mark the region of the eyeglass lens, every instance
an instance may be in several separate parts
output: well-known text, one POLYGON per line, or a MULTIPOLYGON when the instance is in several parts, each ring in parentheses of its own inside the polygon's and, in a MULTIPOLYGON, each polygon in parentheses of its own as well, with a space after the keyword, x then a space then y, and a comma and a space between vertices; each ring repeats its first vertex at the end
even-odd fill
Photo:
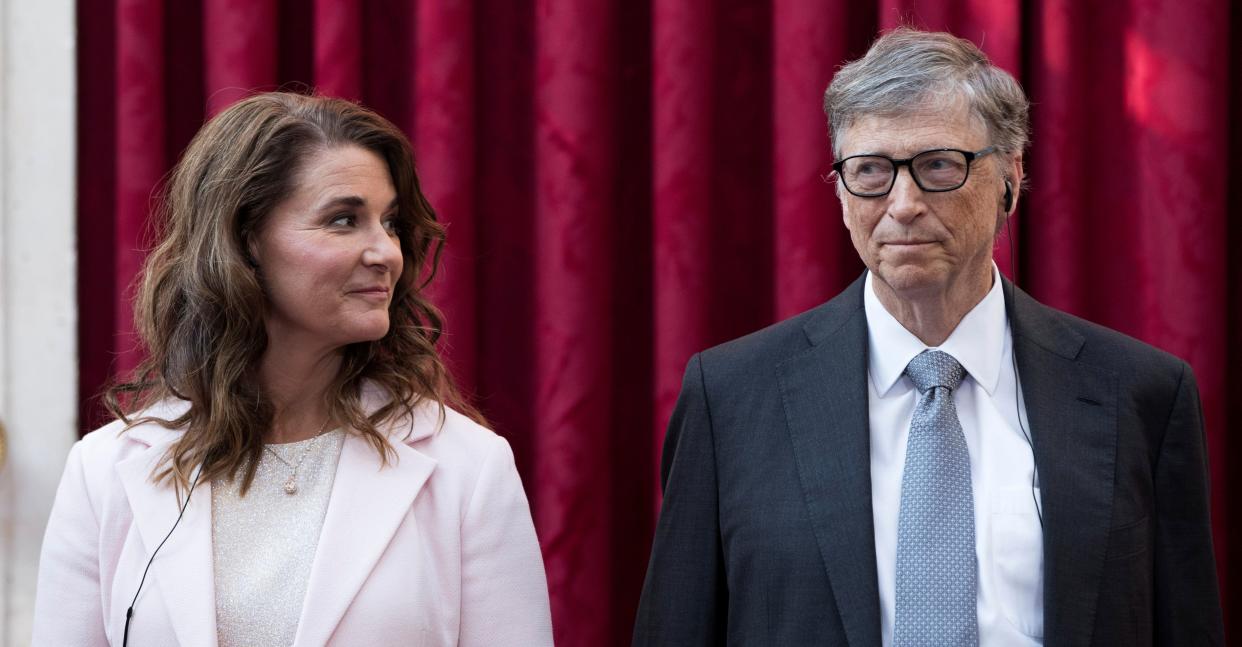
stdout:
MULTIPOLYGON (((968 171, 967 156, 960 151, 944 151, 934 150, 921 153, 911 160, 910 167, 916 183, 925 190, 939 191, 956 189, 965 182, 968 171)), ((843 165, 841 174, 847 188, 853 192, 864 194, 882 194, 888 192, 894 180, 896 168, 892 160, 881 156, 858 156, 847 159, 843 165)))

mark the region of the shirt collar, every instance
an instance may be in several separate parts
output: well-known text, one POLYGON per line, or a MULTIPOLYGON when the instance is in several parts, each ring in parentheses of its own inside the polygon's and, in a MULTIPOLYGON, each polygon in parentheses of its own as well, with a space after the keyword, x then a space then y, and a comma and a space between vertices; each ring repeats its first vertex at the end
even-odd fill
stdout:
MULTIPOLYGON (((998 385, 1005 341, 1007 321, 999 271, 993 262, 993 280, 991 289, 979 303, 966 314, 942 345, 937 348, 953 356, 973 379, 991 396, 998 385)), ((883 307, 874 291, 872 274, 868 271, 864 287, 864 308, 868 326, 869 374, 876 392, 882 397, 886 396, 903 374, 908 363, 918 354, 930 348, 905 328, 883 307)))

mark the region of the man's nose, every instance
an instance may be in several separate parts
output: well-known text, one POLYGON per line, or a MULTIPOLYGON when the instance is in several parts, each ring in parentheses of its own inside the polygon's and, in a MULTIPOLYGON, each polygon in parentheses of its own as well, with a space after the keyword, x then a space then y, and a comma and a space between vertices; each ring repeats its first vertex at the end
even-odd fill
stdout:
POLYGON ((915 181, 908 167, 897 168, 894 184, 888 196, 888 215, 903 224, 908 224, 924 212, 925 208, 924 198, 925 194, 915 181))

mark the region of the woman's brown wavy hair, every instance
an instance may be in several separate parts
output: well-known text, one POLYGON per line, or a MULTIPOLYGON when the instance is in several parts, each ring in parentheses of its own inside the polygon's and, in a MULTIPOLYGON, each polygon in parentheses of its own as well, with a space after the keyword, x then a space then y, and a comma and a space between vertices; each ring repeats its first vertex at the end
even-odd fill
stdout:
POLYGON ((448 404, 481 422, 477 413, 462 400, 435 348, 442 328, 442 316, 422 294, 437 266, 445 232, 419 187, 409 142, 398 128, 372 111, 342 99, 278 92, 253 95, 224 110, 199 131, 170 175, 155 212, 159 241, 145 262, 135 301, 135 324, 147 355, 129 380, 111 385, 103 395, 106 408, 130 427, 147 421, 186 431, 173 445, 152 478, 185 491, 194 468, 202 464, 201 480, 242 475, 242 492, 251 484, 275 410, 257 382, 258 366, 268 343, 264 323, 268 302, 247 249, 273 208, 293 192, 302 161, 319 151, 352 144, 373 152, 386 162, 397 194, 403 267, 389 310, 390 329, 382 339, 345 346, 339 373, 324 395, 331 419, 369 440, 386 464, 393 451, 381 426, 412 421, 414 406, 433 400, 441 409, 448 404), (169 419, 150 414, 129 416, 170 398, 190 403, 184 414, 169 419), (364 381, 382 391, 387 403, 368 415, 362 398, 364 381))

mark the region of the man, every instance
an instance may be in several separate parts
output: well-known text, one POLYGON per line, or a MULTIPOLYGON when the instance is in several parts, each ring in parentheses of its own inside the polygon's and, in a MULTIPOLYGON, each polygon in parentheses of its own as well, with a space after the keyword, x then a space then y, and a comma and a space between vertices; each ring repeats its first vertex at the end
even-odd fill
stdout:
POLYGON ((1022 181, 1028 103, 1019 85, 968 42, 943 34, 900 29, 879 38, 865 57, 842 68, 825 94, 844 221, 868 272, 840 295, 814 310, 692 357, 667 435, 663 461, 664 500, 635 629, 634 645, 1204 645, 1224 643, 1209 524, 1205 445, 1197 387, 1185 362, 1130 338, 1041 305, 1000 277, 992 259, 993 244, 1016 204, 1022 181))

